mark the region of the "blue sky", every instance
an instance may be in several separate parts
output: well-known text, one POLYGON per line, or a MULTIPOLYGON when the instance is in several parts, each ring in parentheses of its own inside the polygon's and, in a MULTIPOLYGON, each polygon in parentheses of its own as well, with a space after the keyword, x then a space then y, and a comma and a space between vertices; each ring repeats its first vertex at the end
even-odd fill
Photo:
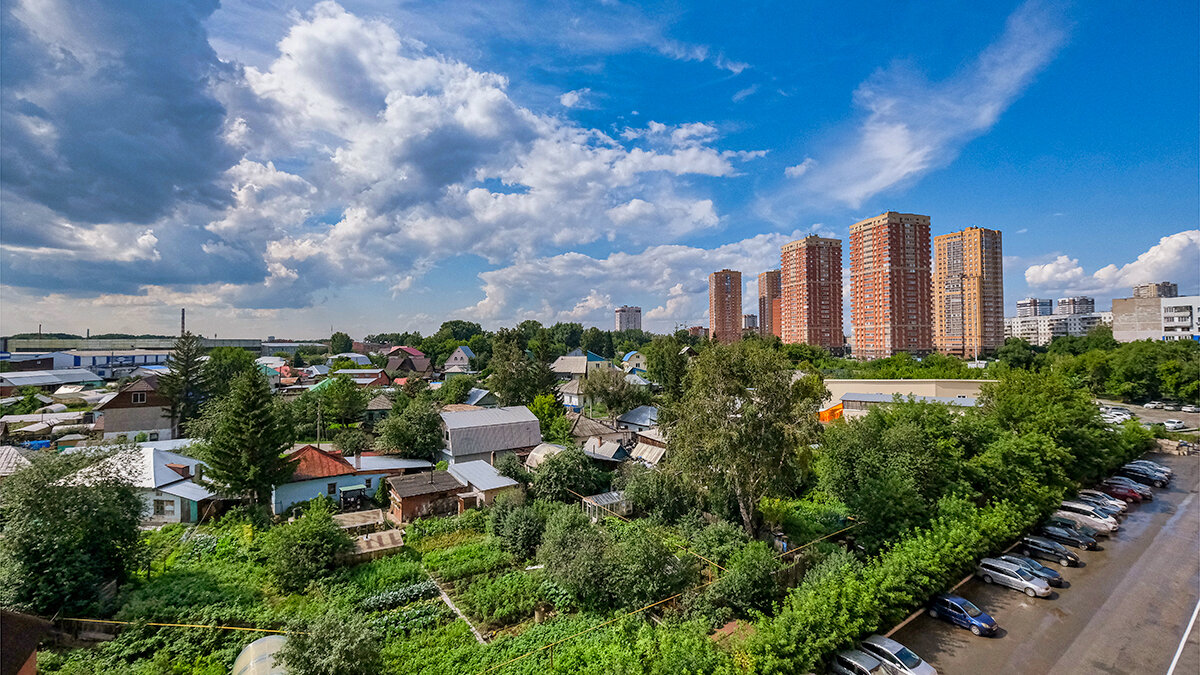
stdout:
POLYGON ((744 271, 746 311, 753 311, 756 273, 778 265, 779 245, 810 232, 845 238, 849 223, 890 209, 931 215, 934 235, 976 225, 1004 231, 1006 306, 1027 295, 1092 294, 1102 308, 1134 283, 1167 279, 1200 293, 1200 163, 1197 159, 1200 79, 1196 3, 1172 3, 1150 13, 1124 3, 988 3, 984 9, 953 3, 771 3, 732 8, 727 3, 323 2, 161 2, 135 7, 117 3, 13 1, 3 3, 0 181, 0 317, 3 331, 170 331, 181 306, 189 307, 189 325, 205 334, 312 337, 334 327, 352 333, 435 328, 443 319, 466 318, 494 328, 528 318, 611 326, 614 305, 640 304, 651 330, 706 323, 706 275, 725 266, 744 271))

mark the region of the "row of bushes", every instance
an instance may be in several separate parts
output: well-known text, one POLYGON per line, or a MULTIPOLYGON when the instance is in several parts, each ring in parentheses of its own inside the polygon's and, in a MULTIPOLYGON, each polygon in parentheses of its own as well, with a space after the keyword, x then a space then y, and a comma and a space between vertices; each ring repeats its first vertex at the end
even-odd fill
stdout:
POLYGON ((359 603, 359 607, 363 610, 372 612, 383 611, 407 605, 416 601, 431 598, 438 595, 438 586, 431 580, 426 580, 369 596, 359 603))

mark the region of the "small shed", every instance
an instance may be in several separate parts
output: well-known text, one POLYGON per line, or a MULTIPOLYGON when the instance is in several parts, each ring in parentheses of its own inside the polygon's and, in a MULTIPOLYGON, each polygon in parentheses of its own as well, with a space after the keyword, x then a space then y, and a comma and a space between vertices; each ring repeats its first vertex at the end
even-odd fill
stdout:
POLYGON ((623 491, 612 491, 582 498, 581 503, 583 509, 590 519, 594 522, 611 515, 626 516, 632 513, 632 506, 626 498, 623 491))
POLYGON ((432 471, 428 472, 388 478, 391 505, 387 516, 395 523, 407 523, 421 517, 453 515, 459 512, 459 502, 458 495, 467 485, 448 471, 432 471))
POLYGON ((491 504, 495 497, 507 490, 511 490, 518 485, 517 481, 499 474, 495 468, 487 462, 480 460, 451 464, 448 469, 459 481, 468 485, 474 493, 478 494, 478 500, 484 504, 491 504))

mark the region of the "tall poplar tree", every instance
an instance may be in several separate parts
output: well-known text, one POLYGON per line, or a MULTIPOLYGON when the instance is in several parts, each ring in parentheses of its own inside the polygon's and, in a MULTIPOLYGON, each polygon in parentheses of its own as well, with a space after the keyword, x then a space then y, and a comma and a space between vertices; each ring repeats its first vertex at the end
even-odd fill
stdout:
POLYGON ((267 380, 259 372, 246 372, 236 378, 226 399, 210 404, 218 406, 212 423, 206 431, 203 456, 206 467, 201 483, 221 496, 231 498, 247 498, 258 504, 269 503, 273 487, 290 480, 295 467, 283 454, 293 442, 293 430, 288 419, 274 401, 267 380))
POLYGON ((171 420, 173 436, 178 437, 184 425, 199 415, 200 408, 208 394, 208 390, 204 365, 200 359, 205 354, 201 337, 187 331, 175 341, 168 363, 169 371, 158 379, 159 392, 170 401, 166 416, 171 420))

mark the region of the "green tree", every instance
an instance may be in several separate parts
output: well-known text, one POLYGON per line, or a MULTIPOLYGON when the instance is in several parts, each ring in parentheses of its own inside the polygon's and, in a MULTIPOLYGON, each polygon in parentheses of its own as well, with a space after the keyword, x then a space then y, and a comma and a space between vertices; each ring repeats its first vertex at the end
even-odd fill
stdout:
POLYGON ((348 375, 340 375, 335 377, 331 383, 322 388, 320 392, 323 418, 334 422, 343 426, 347 426, 359 421, 362 417, 369 402, 369 394, 366 389, 359 388, 348 375))
POLYGON ((996 356, 999 361, 1010 368, 1026 369, 1033 366, 1036 354, 1028 342, 1019 338, 1008 338, 1002 346, 996 351, 996 356))
POLYGON ((169 371, 158 378, 159 392, 169 401, 167 415, 170 420, 174 436, 178 436, 185 424, 197 416, 207 396, 208 388, 203 363, 200 359, 204 354, 202 340, 199 336, 186 332, 176 340, 168 361, 169 371))
POLYGON ((16 393, 21 399, 4 408, 4 413, 9 414, 18 415, 31 414, 46 405, 37 397, 42 393, 36 387, 20 387, 16 393))
POLYGON ((266 571, 273 584, 283 592, 301 592, 311 583, 329 574, 336 566, 338 556, 353 550, 353 540, 333 519, 329 499, 312 499, 308 508, 299 519, 292 523, 276 526, 263 535, 262 548, 266 555, 266 571))
POLYGON ((544 567, 548 578, 571 594, 579 604, 585 607, 601 607, 607 604, 612 587, 609 583, 609 566, 606 543, 603 534, 577 507, 564 505, 552 512, 548 518, 541 545, 538 550, 538 560, 544 567))
POLYGON ((424 399, 418 398, 407 405, 399 415, 391 414, 376 426, 376 448, 381 452, 399 455, 406 458, 433 460, 444 446, 440 416, 432 403, 424 399))
POLYGON ((291 357, 291 367, 296 370, 300 370, 306 367, 306 364, 303 356, 298 349, 291 357))
POLYGON ((713 585, 708 592, 718 604, 731 607, 740 618, 752 618, 755 612, 768 613, 781 594, 782 589, 777 580, 776 574, 782 566, 780 559, 761 541, 753 541, 737 550, 728 561, 727 569, 713 585))
POLYGON ((534 471, 532 489, 537 498, 566 502, 577 502, 579 497, 572 493, 587 496, 605 491, 611 483, 611 475, 597 468, 581 449, 570 445, 564 450, 544 460, 534 471))
POLYGON ((760 499, 796 487, 808 467, 809 445, 816 440, 820 429, 815 415, 827 393, 818 375, 810 375, 793 380, 794 371, 780 354, 753 342, 741 342, 730 345, 715 345, 705 350, 688 368, 683 396, 678 402, 665 406, 660 417, 668 431, 667 463, 671 469, 678 470, 686 480, 701 489, 711 489, 714 484, 727 491, 735 503, 742 526, 753 537, 757 504, 760 499))
POLYGON ((695 486, 685 482, 676 472, 651 469, 637 462, 625 462, 620 469, 619 485, 613 486, 624 491, 626 497, 638 512, 668 522, 676 522, 688 514, 701 512, 703 504, 701 497, 695 486))
POLYGON ((531 359, 520 346, 518 335, 514 331, 502 330, 497 332, 493 342, 490 366, 492 374, 489 384, 491 390, 503 405, 530 405, 539 394, 552 394, 555 378, 548 365, 539 359, 531 359))
POLYGON ((0 605, 20 608, 45 615, 83 611, 97 599, 98 589, 110 580, 124 581, 136 566, 140 551, 139 526, 144 505, 125 468, 134 464, 131 454, 139 451, 124 445, 103 455, 80 453, 58 454, 48 451, 32 454, 30 464, 7 477, 0 485, 0 520, 4 525, 4 535, 0 539, 0 605), (77 475, 87 476, 85 480, 72 480, 77 475))
POLYGON ((208 391, 211 397, 218 398, 228 395, 231 386, 236 377, 246 372, 257 372, 257 366, 254 356, 247 350, 235 347, 218 347, 211 350, 208 355, 208 360, 204 362, 202 368, 204 381, 208 384, 208 391))
POLYGON ((368 615, 355 612, 331 611, 319 615, 311 623, 290 625, 286 643, 277 654, 278 661, 285 666, 289 675, 373 675, 384 671, 381 655, 382 639, 373 626, 368 615))
POLYGON ((357 455, 369 448, 371 442, 367 434, 360 430, 355 428, 340 430, 333 440, 335 447, 345 456, 350 456, 357 455))
MULTIPOLYGON (((443 403, 450 404, 460 404, 466 401, 472 388, 474 388, 476 384, 475 380, 471 377, 460 375, 452 378, 445 382, 445 383, 438 392, 440 398, 443 403)), ((424 382, 418 379, 417 382, 424 382)))
POLYGON ((591 371, 583 383, 582 391, 585 396, 603 405, 612 420, 637 406, 648 404, 650 400, 649 391, 627 381, 625 373, 614 368, 605 368, 591 371))
POLYGON ((669 401, 677 400, 683 394, 684 380, 687 371, 688 359, 681 351, 687 345, 674 336, 656 338, 642 349, 647 358, 647 378, 663 387, 664 397, 669 401))
POLYGON ((348 334, 339 331, 332 334, 330 341, 330 353, 333 354, 347 353, 352 351, 353 347, 353 341, 348 334))
POLYGON ((204 432, 201 454, 206 466, 203 477, 198 481, 219 495, 230 498, 249 498, 254 504, 269 504, 274 486, 287 482, 292 476, 295 467, 283 454, 293 442, 294 434, 289 420, 274 400, 266 379, 255 371, 236 377, 228 398, 208 404, 215 406, 211 412, 212 422, 204 432))
POLYGON ((583 350, 588 351, 606 358, 612 358, 615 352, 611 334, 596 327, 591 327, 583 332, 580 346, 583 350))
POLYGON ((694 584, 698 579, 699 570, 697 557, 677 553, 676 548, 666 545, 670 532, 661 526, 641 518, 614 528, 615 535, 608 549, 610 576, 608 581, 625 607, 639 607, 675 594, 694 584))

